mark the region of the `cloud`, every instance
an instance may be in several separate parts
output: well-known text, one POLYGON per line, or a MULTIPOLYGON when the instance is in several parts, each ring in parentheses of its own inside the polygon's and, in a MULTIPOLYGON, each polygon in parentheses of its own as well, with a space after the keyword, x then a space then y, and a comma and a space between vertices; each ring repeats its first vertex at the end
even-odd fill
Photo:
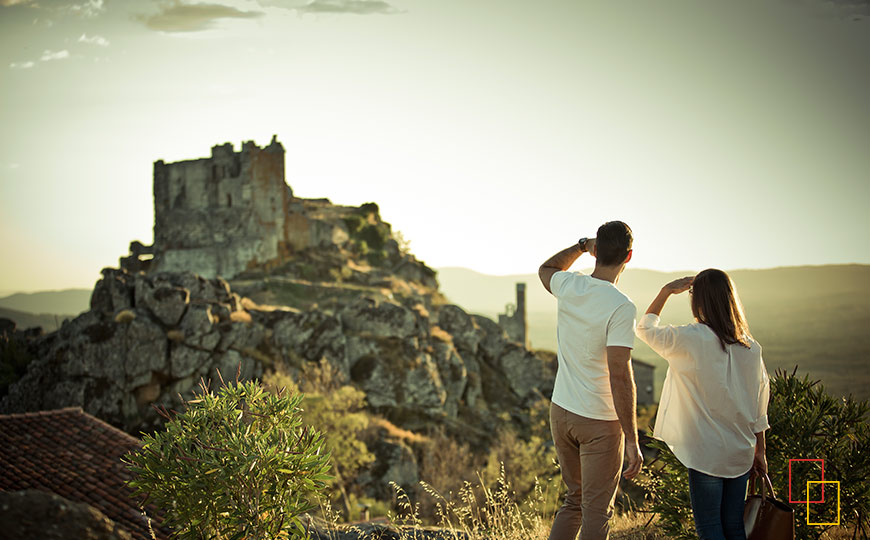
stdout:
POLYGON ((10 69, 29 69, 34 67, 35 63, 31 61, 26 61, 24 62, 14 62, 9 64, 10 69))
POLYGON ((66 50, 57 51, 45 50, 42 55, 40 59, 41 61, 45 61, 60 60, 65 59, 69 57, 69 52, 66 50))
POLYGON ((319 13, 342 13, 365 14, 391 14, 397 11, 393 6, 381 0, 315 0, 298 9, 302 12, 319 13))
POLYGON ((98 16, 106 10, 105 4, 105 0, 0 0, 0 7, 25 6, 36 10, 40 10, 44 12, 65 15, 71 14, 76 16, 90 18, 98 16))
POLYGON ((135 17, 151 29, 164 32, 190 32, 206 30, 214 27, 215 20, 225 18, 254 18, 262 16, 263 12, 253 11, 243 11, 226 5, 209 3, 185 4, 178 0, 173 0, 160 6, 160 12, 150 16, 140 15, 135 17))
POLYGON ((96 45, 103 47, 107 47, 110 43, 107 39, 103 37, 98 35, 90 36, 90 37, 83 33, 78 40, 78 42, 96 45))
POLYGON ((86 0, 85 2, 73 4, 67 7, 72 13, 87 17, 94 17, 105 11, 104 0, 86 0))
POLYGON ((362 14, 390 14, 399 12, 392 5, 382 0, 257 0, 262 5, 279 7, 297 11, 301 13, 339 13, 362 14))

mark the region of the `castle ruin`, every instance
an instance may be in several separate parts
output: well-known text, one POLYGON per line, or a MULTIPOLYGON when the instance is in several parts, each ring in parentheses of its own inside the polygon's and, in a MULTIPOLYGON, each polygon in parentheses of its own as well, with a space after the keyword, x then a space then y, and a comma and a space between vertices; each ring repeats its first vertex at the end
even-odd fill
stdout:
POLYGON ((293 252, 313 246, 345 243, 349 237, 340 219, 324 219, 311 213, 311 207, 324 207, 323 201, 296 199, 285 180, 285 149, 274 135, 268 147, 260 148, 252 141, 243 142, 238 153, 230 142, 212 147, 210 157, 169 163, 159 160, 154 163, 153 186, 155 218, 153 245, 146 246, 137 241, 131 243, 129 256, 121 259, 121 267, 131 271, 191 271, 206 277, 220 276, 230 278, 253 268, 267 269, 285 262, 293 252))
POLYGON ((527 329, 528 327, 527 322, 525 297, 526 283, 516 283, 516 304, 508 304, 506 307, 506 312, 498 316, 498 323, 505 331, 510 339, 519 343, 526 347, 529 347, 527 329))

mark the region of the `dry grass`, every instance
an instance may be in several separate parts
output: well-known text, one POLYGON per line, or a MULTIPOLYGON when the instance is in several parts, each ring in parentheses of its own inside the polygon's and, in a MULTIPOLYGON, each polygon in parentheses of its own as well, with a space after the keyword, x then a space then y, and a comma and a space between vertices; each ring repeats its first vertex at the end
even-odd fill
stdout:
POLYGON ((397 426, 388 420, 378 416, 372 416, 369 420, 369 425, 372 426, 382 428, 387 432, 388 436, 409 443, 425 443, 428 439, 427 437, 404 429, 397 426))
POLYGON ((252 323, 252 318, 250 314, 246 311, 235 311, 230 314, 230 321, 236 322, 245 323, 249 325, 252 323))

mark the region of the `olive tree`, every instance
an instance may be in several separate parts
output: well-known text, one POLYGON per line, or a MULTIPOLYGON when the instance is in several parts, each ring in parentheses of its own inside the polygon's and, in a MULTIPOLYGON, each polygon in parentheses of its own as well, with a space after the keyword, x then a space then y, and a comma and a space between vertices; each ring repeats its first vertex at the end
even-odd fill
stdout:
POLYGON ((307 536, 300 516, 314 507, 311 498, 324 488, 329 480, 329 455, 325 452, 321 433, 302 424, 300 405, 302 394, 266 392, 257 382, 222 384, 216 393, 209 390, 205 383, 180 413, 171 413, 162 408, 157 409, 168 420, 163 430, 144 437, 142 448, 123 457, 134 477, 129 483, 137 496, 143 496, 164 511, 166 525, 173 529, 173 537, 184 539, 267 539, 307 536))

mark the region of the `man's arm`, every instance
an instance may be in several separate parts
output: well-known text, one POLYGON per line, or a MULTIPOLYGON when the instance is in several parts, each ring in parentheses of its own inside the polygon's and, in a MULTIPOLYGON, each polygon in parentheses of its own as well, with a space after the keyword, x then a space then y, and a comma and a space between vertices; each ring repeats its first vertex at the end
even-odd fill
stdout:
POLYGON ((617 415, 625 437, 625 446, 628 459, 628 466, 622 475, 629 480, 640 472, 643 460, 638 441, 636 415, 636 390, 631 363, 631 347, 609 346, 606 348, 612 396, 617 415))
POLYGON ((551 278, 555 272, 567 270, 579 257, 583 252, 587 251, 587 245, 591 251, 594 246, 594 238, 586 241, 585 245, 576 244, 563 250, 551 257, 539 267, 539 277, 546 290, 552 294, 550 287, 551 278))

